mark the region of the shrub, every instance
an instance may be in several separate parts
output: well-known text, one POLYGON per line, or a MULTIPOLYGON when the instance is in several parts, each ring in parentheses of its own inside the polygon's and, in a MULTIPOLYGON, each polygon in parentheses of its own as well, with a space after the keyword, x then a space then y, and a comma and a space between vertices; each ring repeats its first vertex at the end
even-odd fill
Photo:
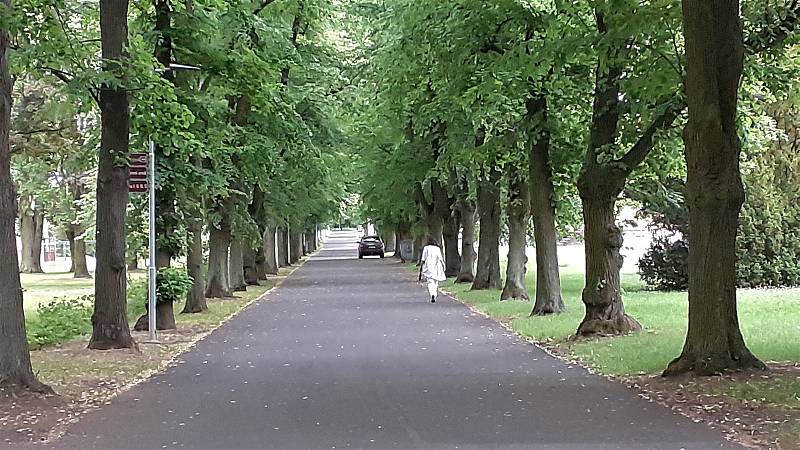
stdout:
POLYGON ((128 283, 128 315, 129 321, 134 321, 139 317, 146 313, 147 305, 147 291, 148 287, 146 278, 138 278, 128 283))
POLYGON ((27 324, 27 337, 29 345, 33 350, 69 341, 73 338, 91 333, 92 329, 91 321, 93 296, 84 296, 70 299, 64 298, 57 299, 49 303, 39 306, 38 315, 27 324))
POLYGON ((156 279, 156 298, 159 303, 173 303, 183 299, 192 287, 192 278, 187 274, 185 269, 181 268, 170 268, 159 269, 156 279))
POLYGON ((639 261, 639 273, 643 281, 648 285, 660 290, 682 290, 688 288, 688 246, 686 241, 682 239, 672 241, 666 237, 655 237, 653 242, 647 252, 639 261))

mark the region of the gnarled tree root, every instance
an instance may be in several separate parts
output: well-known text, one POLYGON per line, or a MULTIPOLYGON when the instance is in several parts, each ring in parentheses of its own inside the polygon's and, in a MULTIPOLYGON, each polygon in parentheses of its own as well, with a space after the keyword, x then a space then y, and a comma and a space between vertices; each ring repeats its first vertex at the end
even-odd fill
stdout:
POLYGON ((717 376, 726 372, 751 370, 758 371, 767 370, 767 366, 746 349, 738 352, 704 353, 689 353, 685 352, 680 356, 671 362, 661 375, 664 377, 669 377, 692 373, 699 376, 717 376))
POLYGON ((580 325, 577 331, 576 335, 581 337, 604 336, 622 335, 636 332, 640 332, 644 329, 639 322, 627 314, 621 314, 609 319, 585 319, 580 325))
POLYGON ((8 392, 13 394, 17 392, 25 391, 47 395, 55 395, 54 390, 49 386, 41 382, 32 374, 28 375, 22 375, 11 378, 6 378, 0 379, 0 392, 8 392))

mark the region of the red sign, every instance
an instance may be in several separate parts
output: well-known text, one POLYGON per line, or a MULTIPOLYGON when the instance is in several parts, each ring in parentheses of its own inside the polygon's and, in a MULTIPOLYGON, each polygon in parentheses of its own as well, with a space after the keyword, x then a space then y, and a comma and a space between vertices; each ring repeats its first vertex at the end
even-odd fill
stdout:
POLYGON ((129 192, 134 193, 146 193, 148 190, 148 154, 144 153, 135 153, 131 155, 129 179, 129 192))

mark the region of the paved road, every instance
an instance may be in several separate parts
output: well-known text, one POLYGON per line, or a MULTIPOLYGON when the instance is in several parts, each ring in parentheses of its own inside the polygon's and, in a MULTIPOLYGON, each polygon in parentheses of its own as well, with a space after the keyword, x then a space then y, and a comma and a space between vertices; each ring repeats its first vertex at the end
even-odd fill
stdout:
POLYGON ((669 449, 732 448, 717 433, 641 399, 627 389, 555 359, 452 300, 443 298, 435 304, 428 303, 424 287, 392 260, 355 259, 354 234, 335 233, 325 249, 287 280, 283 286, 198 344, 177 366, 124 394, 100 412, 90 414, 62 440, 53 444, 59 448, 372 448, 573 449, 580 448, 669 449))

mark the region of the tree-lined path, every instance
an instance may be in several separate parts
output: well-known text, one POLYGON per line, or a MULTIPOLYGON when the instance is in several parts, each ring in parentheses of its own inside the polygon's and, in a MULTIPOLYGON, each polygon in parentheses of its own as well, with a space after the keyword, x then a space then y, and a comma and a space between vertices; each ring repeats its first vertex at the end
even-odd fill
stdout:
POLYGON ((558 360, 513 335, 494 322, 445 297, 434 305, 427 302, 425 292, 395 260, 355 259, 355 233, 335 231, 323 249, 276 290, 198 344, 172 368, 115 399, 112 404, 84 418, 61 440, 50 444, 58 448, 266 448, 666 448, 734 448, 716 432, 637 397, 635 392, 558 360))

